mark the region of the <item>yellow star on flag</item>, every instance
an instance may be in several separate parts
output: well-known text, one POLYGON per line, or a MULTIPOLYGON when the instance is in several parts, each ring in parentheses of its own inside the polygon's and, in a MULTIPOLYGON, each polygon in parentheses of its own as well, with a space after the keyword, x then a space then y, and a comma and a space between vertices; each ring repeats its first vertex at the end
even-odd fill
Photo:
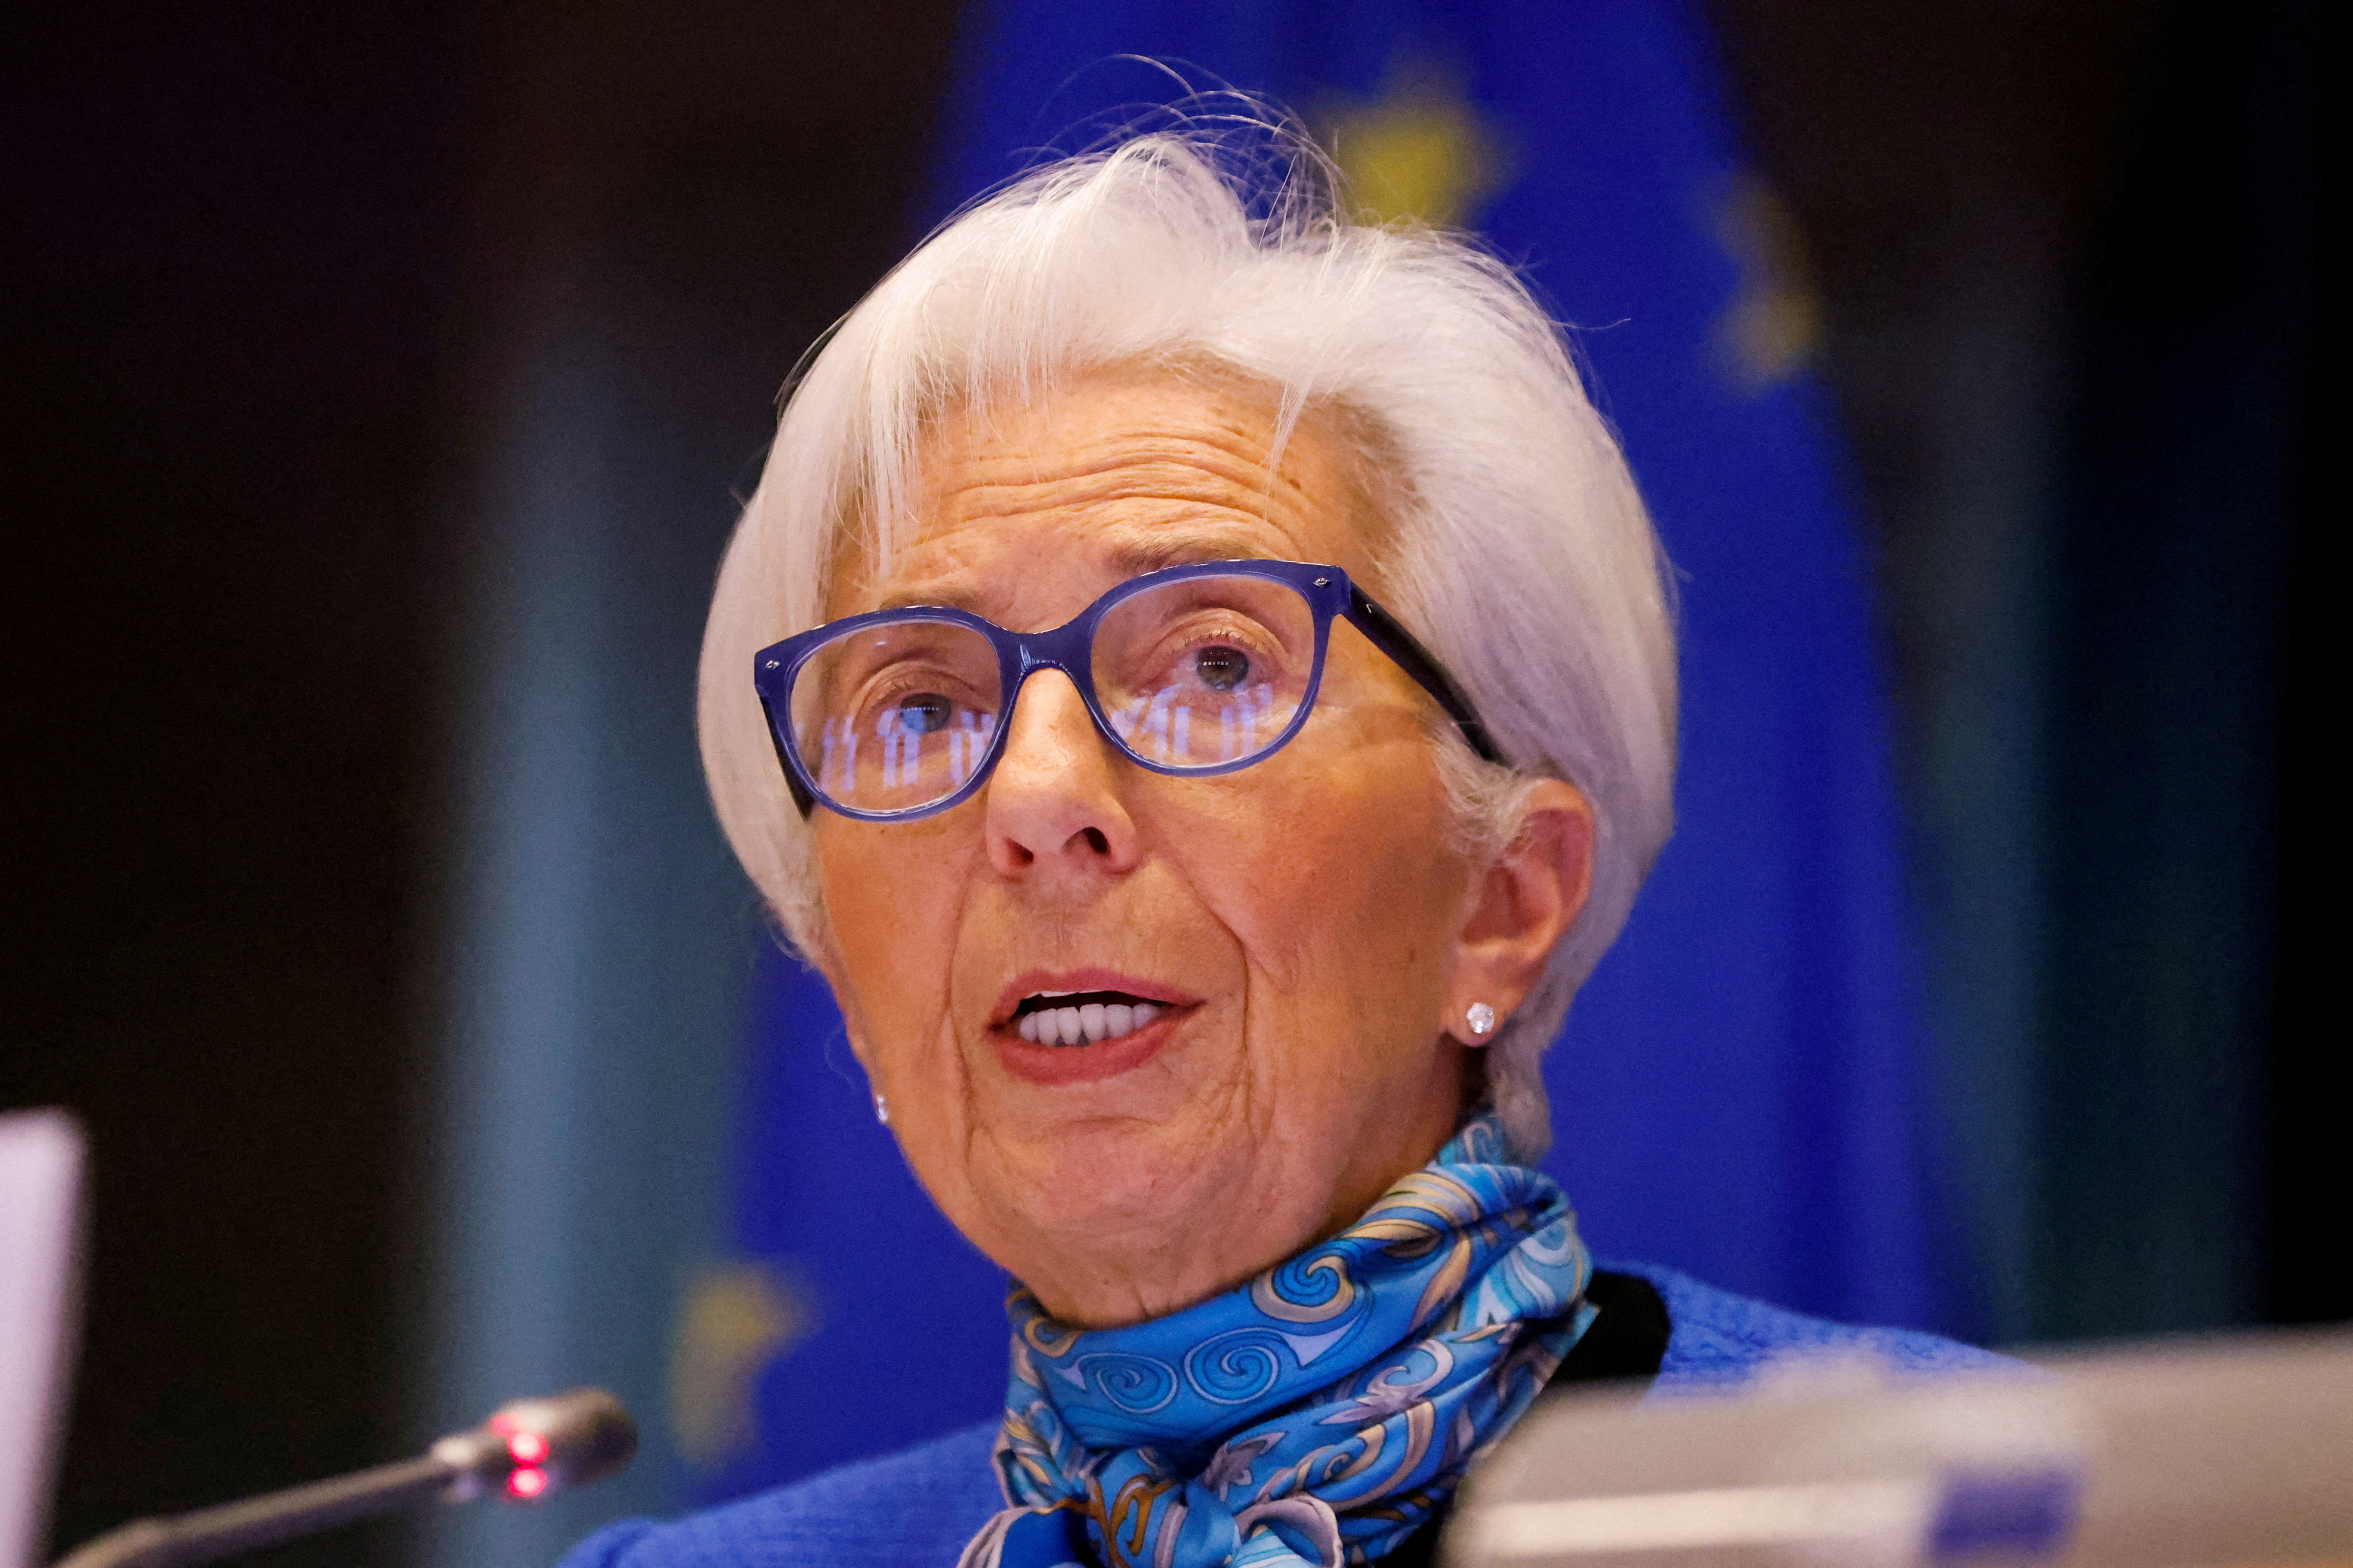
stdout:
POLYGON ((1349 198, 1362 217, 1385 223, 1415 222, 1442 227, 1462 227, 1507 182, 1506 161, 1498 140, 1485 128, 1455 75, 1427 61, 1401 58, 1391 69, 1388 84, 1377 100, 1334 100, 1317 117, 1322 140, 1342 172, 1349 198))

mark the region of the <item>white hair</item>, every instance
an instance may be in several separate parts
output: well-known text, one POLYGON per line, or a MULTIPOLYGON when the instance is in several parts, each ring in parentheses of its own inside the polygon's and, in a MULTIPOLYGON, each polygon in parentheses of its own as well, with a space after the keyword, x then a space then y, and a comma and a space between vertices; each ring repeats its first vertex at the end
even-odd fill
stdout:
POLYGON ((846 316, 805 367, 721 569, 701 659, 699 724, 703 759, 721 825, 790 940, 819 952, 826 934, 807 827, 789 797, 751 679, 755 650, 820 622, 829 571, 847 556, 884 567, 921 527, 909 504, 919 446, 946 409, 1028 402, 1082 371, 1129 366, 1234 377, 1264 386, 1278 406, 1276 452, 1303 415, 1354 434, 1375 504, 1390 531, 1377 591, 1461 681, 1513 767, 1482 763, 1447 724, 1436 748, 1468 848, 1493 857, 1517 836, 1529 779, 1565 778, 1592 803, 1599 830, 1589 900, 1533 992, 1490 1046, 1489 1085, 1514 1153, 1532 1161, 1550 1144, 1550 1117, 1539 1062, 1577 991, 1615 937, 1672 825, 1677 663, 1666 565, 1621 452, 1585 392, 1563 333, 1508 266, 1461 237, 1420 227, 1359 225, 1336 207, 1327 170, 1300 137, 1260 123, 1254 149, 1195 125, 1154 132, 1034 170, 949 220, 846 316))

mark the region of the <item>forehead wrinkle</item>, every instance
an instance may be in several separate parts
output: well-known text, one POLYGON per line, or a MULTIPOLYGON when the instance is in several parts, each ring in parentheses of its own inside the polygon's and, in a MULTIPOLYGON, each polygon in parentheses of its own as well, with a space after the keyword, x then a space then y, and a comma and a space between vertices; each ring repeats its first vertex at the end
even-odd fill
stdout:
POLYGON ((1060 430, 1041 445, 1039 438, 1072 397, 1052 399, 1015 419, 965 417, 939 429, 924 461, 935 497, 968 516, 998 515, 1008 505, 997 490, 1047 490, 1051 500, 1011 500, 1011 509, 1155 494, 1185 495, 1205 479, 1229 505, 1230 489, 1293 506, 1308 504, 1291 443, 1275 461, 1272 421, 1267 409, 1238 406, 1232 395, 1204 386, 1184 416, 1175 418, 1145 409, 1080 442, 1069 443, 1060 430), (938 484, 944 470, 964 470, 952 489, 938 484), (1071 486, 1081 493, 1064 499, 1071 486))
POLYGON ((1000 608, 996 596, 986 591, 994 541, 968 531, 951 530, 923 538, 901 552, 890 574, 895 584, 875 600, 874 609, 894 609, 918 605, 948 606, 992 617, 1000 608))
POLYGON ((1303 485, 1289 472, 1272 476, 1245 453, 1222 443, 1128 440, 1101 443, 1047 471, 1035 468, 1017 478, 987 471, 1034 461, 1034 458, 968 458, 960 466, 968 471, 951 488, 944 485, 927 534, 969 521, 1136 500, 1196 501, 1250 514, 1296 509, 1310 504, 1303 485))
POLYGON ((1113 506, 1127 502, 1165 502, 1207 506, 1251 516, 1297 509, 1302 500, 1294 493, 1271 498, 1230 476, 1206 470, 1200 465, 1178 461, 1127 462, 1090 474, 1005 483, 979 480, 962 485, 947 496, 923 531, 928 537, 966 522, 1113 506))
POLYGON ((1005 525, 1035 525, 1038 541, 1087 537, 1098 570, 1114 582, 1160 567, 1220 559, 1315 559, 1372 566, 1388 532, 1378 506, 1368 506, 1357 454, 1325 410, 1309 409, 1271 466, 1271 410, 1211 386, 1176 417, 1150 408, 1110 415, 1109 428, 1070 441, 1066 397, 1053 397, 1017 416, 971 408, 942 419, 918 454, 916 532, 886 566, 868 556, 862 571, 831 574, 830 614, 849 614, 866 595, 878 608, 941 604, 995 617, 1008 585, 992 581, 1012 540, 1005 525), (1341 554, 1303 542, 1336 506, 1355 540, 1341 554))

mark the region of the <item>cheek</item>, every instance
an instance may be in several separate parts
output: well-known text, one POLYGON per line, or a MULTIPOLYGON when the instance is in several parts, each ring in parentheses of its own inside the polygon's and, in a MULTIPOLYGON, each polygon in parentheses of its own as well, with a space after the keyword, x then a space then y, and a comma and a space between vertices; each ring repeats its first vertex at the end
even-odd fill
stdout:
POLYGON ((938 825, 964 814, 953 811, 944 817, 885 827, 830 821, 818 832, 818 878, 849 1006, 867 1035, 866 1046, 885 1055, 932 1036, 948 1000, 949 956, 977 850, 971 833, 957 835, 938 825))
POLYGON ((1285 773, 1250 798, 1223 802, 1216 821, 1191 826, 1171 841, 1188 845, 1187 878, 1240 942, 1250 965, 1276 992, 1252 1002, 1318 1009, 1388 1006, 1429 983, 1433 965, 1442 960, 1465 874, 1447 843, 1444 799, 1419 743, 1409 742, 1324 761, 1310 770, 1285 773))

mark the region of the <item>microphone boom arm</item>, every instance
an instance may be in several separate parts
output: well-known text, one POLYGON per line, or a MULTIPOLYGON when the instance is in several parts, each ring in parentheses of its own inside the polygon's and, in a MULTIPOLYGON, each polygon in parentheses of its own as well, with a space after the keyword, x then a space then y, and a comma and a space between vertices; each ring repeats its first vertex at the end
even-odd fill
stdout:
POLYGON ((428 1500, 466 1501, 496 1486, 516 1501, 533 1501, 559 1490, 599 1480, 625 1467, 636 1452, 636 1426, 618 1401, 600 1389, 580 1389, 549 1398, 520 1400, 504 1406, 483 1426, 443 1438, 422 1457, 176 1516, 134 1521, 90 1542, 57 1564, 57 1568, 183 1568, 266 1547, 428 1500))

